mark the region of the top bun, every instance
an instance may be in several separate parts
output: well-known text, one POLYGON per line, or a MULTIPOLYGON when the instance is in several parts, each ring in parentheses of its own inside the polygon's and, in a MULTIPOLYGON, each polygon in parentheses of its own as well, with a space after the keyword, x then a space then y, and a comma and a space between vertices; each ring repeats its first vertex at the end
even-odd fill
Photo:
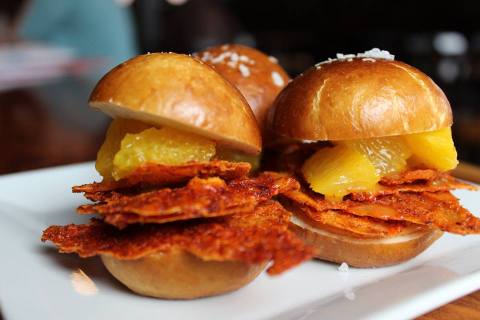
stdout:
POLYGON ((274 57, 270 57, 259 51, 250 47, 236 44, 228 44, 209 48, 196 54, 201 59, 207 63, 239 89, 250 105, 261 128, 265 126, 265 119, 268 111, 279 92, 283 89, 290 79, 288 75, 274 57))
POLYGON ((286 137, 303 140, 348 140, 400 135, 438 130, 452 125, 452 114, 450 104, 441 89, 427 76, 417 69, 404 63, 391 60, 367 58, 352 58, 331 60, 318 64, 296 78, 280 93, 275 102, 269 120, 269 124, 275 133, 286 137))
POLYGON ((130 118, 159 126, 165 125, 198 134, 216 141, 220 144, 253 154, 261 151, 261 135, 254 116, 246 101, 236 88, 213 69, 201 61, 190 56, 170 53, 155 53, 135 57, 119 65, 110 71, 98 82, 89 99, 90 106, 98 109, 114 117, 130 118))

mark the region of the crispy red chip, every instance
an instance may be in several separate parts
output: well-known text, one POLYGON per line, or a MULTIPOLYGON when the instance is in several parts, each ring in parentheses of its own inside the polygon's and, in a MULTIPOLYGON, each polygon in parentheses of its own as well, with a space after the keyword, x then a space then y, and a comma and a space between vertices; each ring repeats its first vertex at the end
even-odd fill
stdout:
POLYGON ((457 189, 477 190, 475 186, 460 181, 446 173, 442 173, 432 170, 417 170, 415 171, 408 171, 398 176, 398 180, 393 179, 393 176, 388 178, 384 177, 380 182, 379 188, 372 192, 359 192, 351 193, 348 197, 349 199, 359 201, 373 201, 376 197, 386 195, 403 193, 404 192, 430 192, 447 191, 457 189), (430 176, 429 180, 426 176, 430 176))
POLYGON ((174 184, 188 181, 194 177, 219 177, 225 180, 229 180, 245 176, 250 170, 251 166, 249 163, 241 162, 233 162, 216 160, 204 163, 189 163, 181 165, 146 164, 139 167, 126 177, 118 181, 106 181, 78 186, 72 188, 73 192, 95 193, 135 187, 143 187, 160 186, 168 184, 174 184))
POLYGON ((298 182, 292 178, 276 173, 263 173, 257 177, 236 179, 226 182, 218 177, 205 179, 193 178, 186 186, 172 189, 167 188, 136 194, 128 194, 112 193, 104 197, 101 203, 84 205, 78 208, 78 212, 82 214, 98 213, 104 216, 106 222, 121 228, 133 223, 163 223, 173 221, 204 217, 212 217, 228 215, 236 213, 252 211, 258 203, 269 199, 278 194, 300 188, 298 182))
MULTIPOLYGON (((298 204, 308 207, 317 215, 317 220, 327 215, 328 210, 335 210, 357 216, 355 219, 362 217, 374 218, 376 223, 403 221, 438 228, 444 231, 460 234, 473 234, 480 233, 480 220, 474 216, 467 210, 461 206, 456 198, 449 191, 433 192, 399 192, 394 194, 380 195, 370 198, 365 198, 358 201, 349 199, 339 202, 332 202, 325 200, 322 196, 310 194, 310 195, 300 191, 292 191, 284 194, 283 196, 298 204)), ((360 227, 365 227, 361 223, 360 227)), ((358 228, 358 232, 363 229, 358 228)))
POLYGON ((336 232, 347 232, 361 237, 378 238, 390 236, 395 236, 409 231, 413 227, 412 224, 401 221, 386 221, 365 216, 358 216, 342 210, 342 206, 335 206, 334 204, 321 201, 317 202, 306 194, 300 191, 293 191, 285 194, 282 203, 290 210, 301 217, 310 225, 319 227, 325 229, 332 229, 336 232))
POLYGON ((440 172, 436 170, 430 169, 418 169, 414 170, 408 170, 401 173, 386 176, 381 179, 380 184, 387 185, 396 185, 415 182, 418 181, 429 181, 436 180, 448 174, 440 172))
POLYGON ((480 219, 474 216, 466 209, 461 206, 456 198, 448 191, 441 192, 425 192, 415 193, 405 192, 397 194, 378 197, 373 201, 358 202, 350 200, 344 201, 346 208, 345 210, 356 215, 373 217, 388 221, 404 221, 436 227, 444 231, 463 235, 480 233, 480 219))
POLYGON ((83 258, 98 255, 109 255, 119 259, 137 259, 154 253, 180 249, 191 253, 205 260, 226 261, 236 260, 254 264, 270 261, 274 262, 267 271, 271 274, 278 274, 312 257, 312 250, 288 230, 290 213, 282 208, 277 202, 267 201, 259 205, 252 212, 211 219, 203 219, 163 224, 131 225, 121 231, 101 221, 93 219, 91 223, 86 225, 51 226, 44 231, 42 241, 50 240, 58 247, 60 252, 69 253, 76 253, 83 258))

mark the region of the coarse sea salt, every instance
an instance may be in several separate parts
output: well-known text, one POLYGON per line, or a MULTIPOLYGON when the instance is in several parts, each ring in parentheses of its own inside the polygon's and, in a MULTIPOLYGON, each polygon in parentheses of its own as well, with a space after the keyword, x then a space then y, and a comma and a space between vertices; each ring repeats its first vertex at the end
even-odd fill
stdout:
POLYGON ((392 61, 395 59, 395 56, 391 54, 386 50, 381 50, 378 48, 373 48, 373 49, 366 51, 363 53, 358 53, 357 56, 359 58, 363 58, 382 59, 392 61))
POLYGON ((239 60, 239 56, 236 52, 232 52, 230 56, 230 60, 234 62, 238 62, 239 60))
POLYGON ((315 67, 318 69, 320 69, 323 64, 327 64, 333 62, 333 61, 337 61, 337 59, 328 58, 327 60, 319 62, 320 63, 315 64, 315 67))
POLYGON ((239 58, 240 61, 245 62, 251 62, 251 61, 248 56, 242 55, 240 55, 239 58))
POLYGON ((386 50, 381 50, 378 48, 374 48, 361 53, 353 54, 349 54, 337 53, 335 59, 329 58, 326 60, 318 63, 314 66, 319 70, 323 64, 327 64, 336 61, 342 61, 346 60, 347 62, 351 62, 355 58, 362 58, 363 61, 375 62, 375 59, 381 59, 389 61, 393 61, 395 58, 395 56, 391 54, 386 50))
POLYGON ((346 60, 351 59, 356 57, 356 55, 354 54, 347 54, 337 53, 336 56, 337 59, 340 60, 346 60))
POLYGON ((277 58, 273 56, 269 56, 268 59, 272 62, 276 64, 278 64, 278 59, 277 58))
POLYGON ((225 63, 232 68, 239 68, 243 76, 248 77, 251 73, 247 66, 248 65, 255 65, 255 61, 249 57, 245 55, 241 55, 234 51, 224 51, 217 55, 212 54, 207 51, 202 54, 200 58, 202 60, 205 62, 209 62, 213 64, 221 64, 225 63))
POLYGON ((272 80, 275 85, 279 87, 281 87, 285 84, 283 79, 279 73, 275 71, 274 70, 271 74, 272 80))
POLYGON ((243 64, 239 64, 239 69, 243 77, 247 77, 250 76, 250 69, 248 67, 243 64))
POLYGON ((209 60, 214 64, 223 63, 225 58, 230 57, 231 57, 231 53, 229 52, 224 52, 217 56, 211 56, 209 60))
POLYGON ((343 272, 349 272, 349 267, 347 263, 343 262, 342 262, 340 266, 338 267, 338 271, 343 272))

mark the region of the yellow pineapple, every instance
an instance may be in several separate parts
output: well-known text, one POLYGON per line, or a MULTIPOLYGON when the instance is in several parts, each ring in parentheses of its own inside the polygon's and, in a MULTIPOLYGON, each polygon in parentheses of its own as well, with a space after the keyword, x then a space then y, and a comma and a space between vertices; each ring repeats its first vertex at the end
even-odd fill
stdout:
POLYGON ((451 128, 446 128, 436 131, 406 135, 402 137, 410 150, 416 163, 420 163, 430 168, 437 169, 441 171, 446 171, 454 169, 458 163, 456 150, 452 139, 451 128))
POLYGON ((169 165, 175 165, 182 164, 193 161, 202 162, 208 162, 215 154, 215 143, 207 139, 188 133, 170 128, 164 127, 159 129, 155 128, 150 128, 139 133, 127 133, 121 141, 121 145, 120 150, 114 155, 113 164, 112 175, 116 180, 120 179, 142 164, 147 163, 155 163, 169 165))
POLYGON ((121 139, 122 140, 126 133, 138 133, 150 127, 151 126, 138 121, 128 119, 116 118, 110 124, 105 137, 105 140, 98 152, 95 166, 97 170, 104 179, 108 180, 112 180, 113 162, 114 157, 120 148, 121 139))
POLYGON ((411 152, 404 141, 399 137, 385 137, 383 138, 376 138, 344 141, 340 144, 345 144, 349 147, 354 149, 366 156, 375 167, 377 175, 381 176, 381 177, 389 174, 398 173, 406 169, 407 165, 407 159, 411 156, 411 152))
POLYGON ((305 162, 302 168, 302 172, 304 177, 314 191, 323 194, 328 200, 342 200, 343 196, 355 191, 366 191, 373 190, 380 179, 376 169, 367 156, 353 148, 345 144, 339 144, 331 148, 322 148, 309 158, 305 162))

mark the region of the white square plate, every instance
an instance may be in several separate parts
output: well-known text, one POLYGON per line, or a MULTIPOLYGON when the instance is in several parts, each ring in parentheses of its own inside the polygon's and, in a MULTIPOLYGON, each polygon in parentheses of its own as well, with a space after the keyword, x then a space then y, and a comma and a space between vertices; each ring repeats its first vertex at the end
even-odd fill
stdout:
MULTIPOLYGON (((73 255, 58 254, 51 246, 40 242, 41 231, 49 225, 85 222, 88 218, 75 215, 75 208, 86 200, 80 195, 70 193, 71 186, 98 180, 92 163, 7 175, 0 177, 0 304, 5 320, 16 319, 116 319, 250 319, 403 319, 412 318, 480 288, 480 236, 463 237, 446 234, 427 251, 411 261, 397 266, 378 269, 339 271, 337 265, 316 261, 308 262, 277 277, 262 275, 251 284, 236 292, 221 296, 190 301, 166 301, 143 297, 131 293, 111 277, 105 270, 97 258, 81 259, 73 255)), ((480 192, 459 191, 455 193, 460 198, 463 205, 478 215, 480 211, 480 192)))

